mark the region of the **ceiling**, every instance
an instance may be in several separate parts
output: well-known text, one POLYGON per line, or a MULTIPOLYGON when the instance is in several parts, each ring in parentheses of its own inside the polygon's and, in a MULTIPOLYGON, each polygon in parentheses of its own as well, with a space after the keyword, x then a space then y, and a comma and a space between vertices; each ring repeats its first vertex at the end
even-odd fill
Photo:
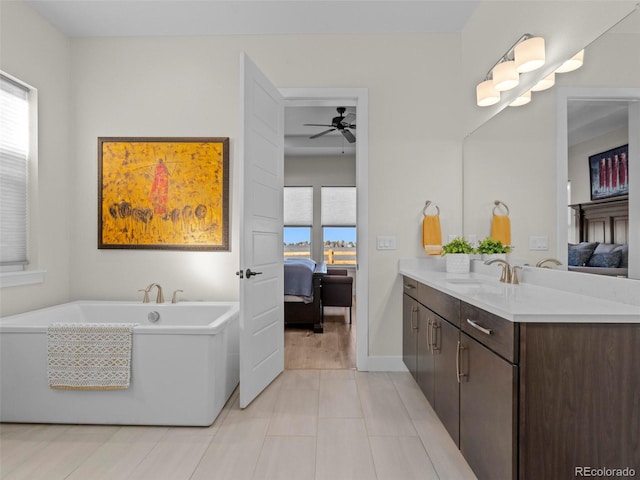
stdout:
POLYGON ((573 99, 568 102, 567 112, 568 136, 568 146, 570 147, 579 143, 611 132, 621 128, 628 127, 628 101, 594 100, 577 100, 573 99))
MULTIPOLYGON (((356 143, 348 143, 341 133, 335 131, 314 139, 308 137, 327 130, 332 127, 312 126, 303 126, 308 123, 324 125, 330 125, 334 117, 339 116, 335 107, 313 106, 315 107, 285 107, 285 155, 290 156, 355 156, 356 148, 356 143)), ((345 117, 348 113, 356 113, 356 128, 350 131, 358 138, 357 123, 357 113, 355 107, 346 107, 345 117)))
POLYGON ((249 0, 25 0, 36 10, 60 30, 71 37, 103 36, 149 36, 259 34, 302 34, 455 32, 461 31, 480 0, 249 0))

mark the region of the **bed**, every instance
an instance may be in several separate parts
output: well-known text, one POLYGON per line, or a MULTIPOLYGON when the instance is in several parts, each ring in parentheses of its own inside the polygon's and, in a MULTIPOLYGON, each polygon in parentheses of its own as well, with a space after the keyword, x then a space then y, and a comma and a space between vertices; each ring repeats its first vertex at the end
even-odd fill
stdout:
POLYGON ((324 263, 318 264, 314 261, 309 259, 285 259, 284 264, 284 319, 285 327, 298 326, 312 327, 315 333, 323 333, 323 328, 321 301, 322 277, 328 272, 324 263))

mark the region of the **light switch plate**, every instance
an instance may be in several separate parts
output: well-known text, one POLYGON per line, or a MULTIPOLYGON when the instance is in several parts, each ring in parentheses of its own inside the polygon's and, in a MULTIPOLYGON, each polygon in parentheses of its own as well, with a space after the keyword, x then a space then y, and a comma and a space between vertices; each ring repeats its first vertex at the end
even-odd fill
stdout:
POLYGON ((548 250, 548 236, 529 236, 529 250, 536 251, 544 251, 548 250))
POLYGON ((396 235, 378 235, 376 244, 377 246, 377 250, 396 250, 396 235))

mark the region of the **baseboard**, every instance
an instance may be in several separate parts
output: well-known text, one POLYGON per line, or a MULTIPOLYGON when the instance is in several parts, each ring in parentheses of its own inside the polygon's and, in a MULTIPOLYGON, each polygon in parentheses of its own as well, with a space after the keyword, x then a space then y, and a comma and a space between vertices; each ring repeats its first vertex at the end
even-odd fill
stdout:
POLYGON ((402 356, 369 356, 367 358, 365 368, 358 368, 362 371, 390 371, 388 372, 408 371, 402 359, 402 356))

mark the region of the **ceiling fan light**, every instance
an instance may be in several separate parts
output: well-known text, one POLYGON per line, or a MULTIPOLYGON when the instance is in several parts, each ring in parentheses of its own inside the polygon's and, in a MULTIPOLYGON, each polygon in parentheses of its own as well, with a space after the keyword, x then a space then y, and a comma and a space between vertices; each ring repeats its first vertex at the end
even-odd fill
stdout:
POLYGON ((494 88, 499 91, 506 91, 516 87, 519 83, 519 75, 515 67, 515 61, 505 61, 495 66, 492 71, 493 83, 494 88))
POLYGON ((556 71, 556 73, 565 73, 573 71, 579 68, 583 65, 584 57, 584 49, 576 54, 571 58, 563 63, 556 71))
POLYGON ((531 91, 542 91, 551 88, 555 83, 555 72, 552 72, 551 74, 544 78, 540 80, 537 84, 532 87, 531 91))
POLYGON ((499 102, 500 98, 500 92, 494 88, 492 80, 486 80, 477 85, 476 89, 477 99, 477 105, 482 107, 486 106, 490 106, 495 104, 499 102))
POLYGON ((545 61, 545 42, 543 37, 532 37, 516 45, 514 50, 515 64, 516 69, 519 73, 523 73, 533 71, 544 65, 545 61))
POLYGON ((530 102, 532 97, 531 90, 527 91, 522 94, 509 104, 509 106, 511 106, 515 107, 524 105, 529 103, 530 102))

